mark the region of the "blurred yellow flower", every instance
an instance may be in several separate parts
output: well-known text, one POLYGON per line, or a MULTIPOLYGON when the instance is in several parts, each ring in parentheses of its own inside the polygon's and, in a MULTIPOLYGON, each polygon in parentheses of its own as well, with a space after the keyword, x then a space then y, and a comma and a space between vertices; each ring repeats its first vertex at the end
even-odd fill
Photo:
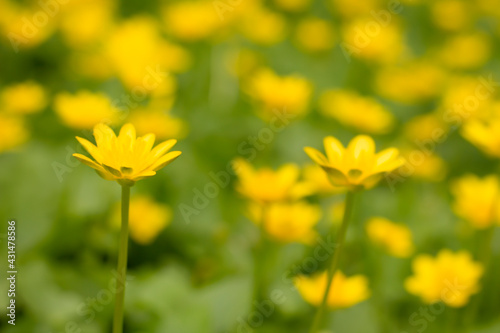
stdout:
POLYGON ((80 91, 73 95, 66 93, 60 93, 55 96, 54 101, 54 108, 64 124, 72 128, 79 129, 91 129, 97 124, 102 122, 111 123, 115 123, 118 118, 118 114, 119 110, 114 107, 108 97, 101 93, 94 93, 87 91, 80 91))
POLYGON ((268 69, 261 69, 249 79, 248 90, 249 94, 266 108, 266 112, 264 116, 268 114, 274 109, 284 109, 288 112, 294 114, 301 114, 306 113, 312 91, 312 87, 310 82, 301 77, 293 75, 281 77, 277 75, 272 71, 268 69))
POLYGON ((462 0, 440 0, 431 3, 431 9, 432 19, 435 25, 442 29, 450 31, 455 31, 462 30, 470 26, 472 17, 471 13, 473 9, 471 6, 470 2, 462 0))
POLYGON ((364 19, 357 19, 345 24, 342 30, 342 40, 341 47, 345 56, 349 59, 351 56, 366 60, 373 61, 382 64, 390 64, 396 62, 407 50, 403 39, 402 30, 396 22, 389 25, 384 25, 378 24, 374 18, 366 18, 364 19), (376 32, 372 31, 374 23, 376 24, 376 32))
POLYGON ((87 150, 94 160, 77 153, 73 154, 79 161, 95 169, 100 176, 107 180, 117 180, 121 185, 132 186, 135 182, 144 178, 154 176, 158 170, 169 164, 177 158, 182 153, 179 151, 167 152, 178 142, 173 139, 165 141, 153 148, 155 138, 154 134, 148 134, 137 138, 134 126, 130 124, 126 124, 121 128, 118 138, 111 128, 103 124, 99 124, 94 127, 94 136, 96 140, 97 146, 85 139, 77 136, 77 139, 83 147, 87 150))
POLYGON ((404 160, 399 155, 399 151, 395 148, 390 148, 376 154, 375 151, 375 143, 371 137, 363 135, 359 135, 352 140, 346 148, 336 138, 329 136, 324 139, 324 144, 326 156, 315 149, 307 146, 305 150, 312 160, 318 164, 326 173, 334 186, 346 187, 352 190, 362 188, 368 189, 376 185, 384 173, 392 171, 398 168, 404 164, 404 160))
POLYGON ((335 118, 343 125, 353 127, 364 132, 376 134, 383 134, 390 131, 394 123, 394 118, 390 112, 373 98, 369 97, 365 97, 351 91, 341 90, 327 90, 320 95, 319 104, 320 110, 324 115, 335 118))
POLYGON ((384 173, 390 172, 402 166, 405 162, 400 156, 399 150, 395 148, 389 148, 375 154, 375 143, 371 137, 364 135, 360 135, 351 140, 346 149, 337 138, 329 136, 324 139, 324 147, 326 152, 326 156, 314 148, 306 147, 305 150, 309 157, 321 167, 327 174, 333 185, 337 186, 346 187, 351 190, 362 189, 368 189, 376 185, 382 177, 384 173))
POLYGON ((373 217, 366 222, 366 229, 368 236, 372 242, 383 247, 390 255, 401 258, 407 258, 414 252, 414 248, 411 231, 404 225, 395 223, 385 218, 379 217, 373 217))
POLYGON ((174 138, 178 139, 185 136, 187 129, 187 125, 182 119, 174 117, 165 111, 149 108, 144 109, 136 109, 130 114, 129 121, 131 123, 135 126, 139 135, 150 133, 154 134, 156 138, 161 140, 169 138, 174 138))
POLYGON ((377 91, 381 96, 400 103, 411 104, 426 100, 437 96, 442 90, 446 76, 444 71, 439 67, 428 62, 424 61, 420 61, 401 66, 387 66, 378 71, 376 76, 375 87, 377 91))
POLYGON ((112 21, 115 4, 115 0, 71 0, 61 8, 60 28, 67 44, 73 47, 78 48, 86 47, 98 41, 110 31, 113 22, 112 21))
POLYGON ((471 295, 475 294, 480 290, 479 281, 483 273, 483 268, 481 264, 474 262, 470 254, 465 251, 461 251, 454 253, 446 249, 440 251, 435 259, 429 255, 420 255, 416 257, 412 264, 414 275, 406 279, 405 283, 405 287, 408 292, 421 298, 423 302, 430 304, 441 301, 451 307, 461 307, 467 304, 471 295))
POLYGON ((47 104, 47 94, 44 88, 40 85, 32 81, 29 81, 21 83, 15 84, 4 88, 1 92, 0 97, 0 104, 3 110, 17 114, 30 114, 38 112, 44 109, 47 104))
POLYGON ((290 203, 273 203, 264 209, 259 205, 254 204, 250 207, 253 221, 260 226, 262 220, 264 229, 270 236, 278 241, 287 243, 292 242, 301 242, 307 244, 312 244, 316 238, 317 234, 314 230, 314 226, 318 223, 322 215, 320 207, 316 205, 311 205, 304 201, 290 203), (264 212, 264 217, 261 216, 264 212))
POLYGON ((468 174, 454 181, 451 186, 451 191, 455 198, 453 209, 456 214, 471 224, 474 228, 483 229, 490 227, 495 223, 500 223, 500 181, 496 175, 491 175, 481 178, 471 174, 468 174))
POLYGON ((244 159, 238 159, 233 162, 234 170, 238 177, 237 191, 249 199, 259 203, 268 203, 298 198, 303 195, 301 186, 298 180, 300 170, 295 164, 285 164, 275 171, 267 167, 256 170, 244 159))
POLYGON ((21 145, 27 141, 29 137, 29 133, 22 118, 0 113, 0 153, 11 150, 21 145))
POLYGON ((494 117, 488 120, 484 121, 476 119, 467 121, 462 128, 461 133, 463 137, 483 151, 485 153, 496 158, 500 158, 500 117, 494 117))
POLYGON ((177 38, 188 41, 197 41, 212 36, 222 26, 224 22, 218 15, 212 1, 193 1, 173 2, 163 9, 163 18, 168 32, 177 38))
POLYGON ((150 94, 164 78, 166 72, 171 71, 176 72, 185 71, 190 64, 190 58, 188 53, 183 49, 162 39, 158 25, 156 21, 149 17, 143 16, 129 19, 123 22, 114 30, 106 44, 105 53, 110 62, 126 86, 130 89, 137 89, 142 91, 141 94, 150 94))
POLYGON ((330 50, 334 47, 335 39, 335 35, 333 27, 329 21, 317 18, 308 18, 299 22, 296 29, 295 38, 296 42, 301 49, 310 52, 318 52, 330 50))
MULTIPOLYGON (((351 307, 369 298, 370 292, 368 285, 368 279, 362 275, 356 275, 349 277, 345 276, 341 271, 337 271, 334 276, 331 288, 327 300, 327 306, 335 309, 351 307)), ((302 276, 295 278, 294 283, 299 292, 307 302, 315 306, 319 306, 323 298, 324 291, 327 284, 327 271, 315 276, 308 277, 302 276)))
POLYGON ((487 34, 479 33, 469 33, 452 37, 445 42, 439 52, 439 57, 443 65, 455 69, 460 69, 464 70, 477 68, 485 64, 489 59, 491 55, 491 41, 487 34))
POLYGON ((423 151, 419 148, 413 150, 409 149, 402 152, 402 156, 405 158, 407 170, 412 170, 412 177, 413 177, 432 182, 438 182, 444 179, 448 170, 446 163, 443 159, 434 153, 423 151))
POLYGON ((433 140, 434 141, 433 137, 441 137, 441 135, 437 136, 437 132, 443 134, 448 132, 448 126, 440 116, 436 113, 430 113, 426 114, 420 115, 414 117, 407 122, 404 126, 403 130, 406 137, 410 140, 414 142, 419 141, 433 140))
POLYGON ((276 5, 276 6, 283 10, 291 12, 300 12, 305 10, 310 6, 311 0, 273 0, 276 5))
MULTIPOLYGON (((131 238, 138 243, 144 245, 151 244, 162 230, 166 228, 170 223, 172 218, 172 211, 169 207, 154 201, 151 197, 142 195, 131 197, 129 216, 129 228, 131 238)), ((119 228, 121 224, 120 219, 120 206, 117 206, 114 212, 112 222, 115 227, 119 228)))
POLYGON ((249 9, 241 19, 239 27, 243 35, 251 41, 257 44, 268 45, 276 44, 284 40, 287 28, 285 18, 279 14, 258 6, 254 7, 249 9))
POLYGON ((303 168, 303 172, 304 184, 310 188, 312 193, 323 194, 334 194, 341 193, 345 190, 342 188, 333 186, 325 172, 320 168, 313 164, 309 164, 303 168))

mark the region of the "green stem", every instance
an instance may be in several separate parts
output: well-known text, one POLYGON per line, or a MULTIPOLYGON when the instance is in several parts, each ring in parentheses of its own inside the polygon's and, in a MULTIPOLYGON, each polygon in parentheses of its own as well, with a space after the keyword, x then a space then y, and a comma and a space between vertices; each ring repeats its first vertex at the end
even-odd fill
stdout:
POLYGON ((346 195, 344 215, 340 229, 337 234, 336 243, 337 248, 333 255, 327 271, 327 285, 320 305, 317 311, 310 329, 308 333, 316 333, 321 327, 323 323, 323 319, 327 310, 327 300, 330 293, 334 276, 337 270, 340 258, 345 241, 345 237, 351 217, 353 212, 353 208, 355 193, 349 190, 346 195))
MULTIPOLYGON (((266 274, 265 269, 265 264, 264 260, 266 253, 267 243, 265 225, 265 216, 267 213, 267 204, 263 204, 261 214, 259 229, 259 239, 254 251, 254 288, 253 303, 262 301, 265 297, 266 274)), ((254 306, 252 303, 252 307, 254 306)))
POLYGON ((129 213, 130 193, 130 186, 122 185, 122 201, 121 208, 122 222, 120 234, 118 260, 116 290, 116 300, 113 321, 113 333, 123 333, 123 324, 124 302, 127 266, 128 246, 129 213))

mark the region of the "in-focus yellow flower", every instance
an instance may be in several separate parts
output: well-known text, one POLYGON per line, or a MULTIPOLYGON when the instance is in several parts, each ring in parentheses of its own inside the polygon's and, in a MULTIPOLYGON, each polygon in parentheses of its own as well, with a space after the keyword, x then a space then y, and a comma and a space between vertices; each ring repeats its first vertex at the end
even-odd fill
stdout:
POLYGON ((311 83, 304 78, 293 75, 281 77, 277 75, 269 69, 263 69, 257 72, 250 80, 248 87, 249 94, 266 108, 266 114, 272 114, 270 110, 277 109, 281 110, 284 109, 288 112, 294 114, 302 114, 306 112, 309 101, 312 91, 311 83))
MULTIPOLYGON (((129 216, 129 227, 131 238, 138 243, 143 245, 147 245, 152 243, 161 231, 167 227, 171 221, 172 217, 172 210, 167 206, 158 203, 148 196, 140 195, 131 197, 129 216)), ((120 206, 117 206, 114 212, 112 221, 115 227, 119 228, 121 223, 120 220, 120 206)))
POLYGON ((278 241, 287 243, 292 242, 301 242, 307 244, 313 243, 316 238, 317 234, 314 230, 314 226, 318 223, 321 217, 321 210, 319 206, 310 204, 304 201, 289 203, 273 203, 264 209, 259 205, 254 204, 250 206, 252 216, 252 220, 259 224, 263 221, 263 227, 267 234, 278 241), (264 212, 264 217, 261 216, 264 212))
POLYGON ((11 150, 21 145, 26 142, 29 136, 29 133, 22 118, 4 114, 0 112, 0 153, 11 150))
POLYGON ((297 27, 295 36, 296 42, 301 49, 310 52, 317 52, 326 51, 332 49, 336 39, 332 25, 326 20, 315 18, 309 18, 301 21, 297 27))
POLYGON ((440 67, 425 61, 413 62, 403 66, 388 66, 377 72, 375 84, 377 92, 382 96, 389 99, 400 103, 411 104, 418 102, 427 100, 436 96, 440 93, 443 88, 445 77, 445 73, 440 67))
POLYGON ((17 84, 4 88, 0 96, 2 108, 8 112, 18 114, 30 114, 38 112, 45 108, 47 104, 47 94, 44 88, 40 85, 31 81, 17 84))
POLYGON ((139 135, 150 133, 154 134, 156 138, 161 140, 169 138, 174 138, 178 139, 184 137, 187 131, 187 126, 182 119, 174 117, 167 112, 159 110, 146 108, 148 109, 137 109, 132 112, 129 118, 129 122, 135 126, 139 135))
POLYGON ((463 126, 461 132, 462 136, 480 149, 485 153, 496 158, 500 158, 500 117, 493 117, 488 120, 482 121, 478 119, 474 119, 466 122, 463 126))
POLYGON ((284 165, 275 171, 267 167, 255 170, 245 159, 238 159, 233 162, 233 166, 239 181, 237 185, 237 189, 241 194, 249 199, 259 203, 268 203, 303 197, 302 188, 298 182, 298 179, 300 171, 297 165, 291 164, 284 165))
MULTIPOLYGON (((370 294, 368 283, 368 279, 362 275, 355 275, 347 278, 339 269, 335 274, 327 301, 327 306, 334 309, 351 307, 369 298, 370 294)), ((295 278, 294 283, 304 300, 315 306, 319 306, 323 298, 324 292, 327 285, 327 271, 315 276, 308 277, 302 276, 295 278)))
POLYGON ((177 158, 182 153, 179 151, 168 152, 176 143, 177 141, 173 139, 163 142, 153 148, 155 138, 154 134, 148 134, 137 138, 134 126, 130 124, 126 124, 121 128, 118 138, 111 128, 104 124, 99 124, 94 127, 94 135, 97 146, 87 140, 80 137, 76 138, 95 160, 93 160, 81 154, 76 153, 72 155, 83 163, 95 169, 100 176, 107 180, 117 180, 121 185, 132 186, 135 182, 144 178, 154 176, 158 170, 169 164, 177 158))
POLYGON ((488 35, 481 33, 470 33, 452 37, 444 43, 439 53, 439 56, 443 65, 455 69, 462 69, 462 70, 478 68, 486 63, 490 57, 492 48, 491 41, 488 35))
POLYGON ((353 127, 361 131, 376 134, 382 134, 390 131, 394 123, 394 118, 390 112, 373 98, 369 97, 365 97, 351 91, 339 90, 327 90, 321 96, 319 102, 320 109, 324 115, 335 118, 343 125, 353 127))
POLYGON ((118 112, 120 111, 113 106, 110 99, 105 95, 101 93, 94 93, 87 91, 80 91, 73 95, 66 93, 59 93, 54 100, 54 108, 64 124, 72 128, 79 129, 92 129, 95 125, 103 122, 110 123, 115 123, 118 118, 118 112))
POLYGON ((442 29, 450 31, 455 31, 462 30, 470 26, 472 17, 471 13, 472 9, 469 2, 461 0, 440 0, 438 1, 432 2, 431 7, 432 18, 435 25, 442 29))
POLYGON ((379 217, 374 217, 367 221, 366 230, 369 237, 372 242, 383 247, 390 255, 401 258, 407 258, 413 253, 414 249, 411 231, 404 225, 395 223, 385 218, 379 217))
POLYGON ((218 15, 213 3, 209 1, 185 1, 181 2, 175 2, 168 5, 163 11, 163 16, 168 32, 180 39, 188 41, 195 41, 206 38, 211 36, 222 26, 224 22, 218 15))
POLYGON ((421 298, 423 302, 430 304, 441 301, 451 307, 461 307, 467 304, 471 295, 475 294, 480 290, 479 281, 483 273, 483 268, 480 263, 474 262, 470 254, 465 251, 454 253, 446 249, 440 251, 435 259, 429 255, 420 255, 414 260, 412 264, 414 275, 406 279, 405 283, 405 287, 408 292, 421 298))
POLYGON ((451 191, 455 198, 453 209, 456 214, 470 223, 475 228, 480 229, 484 229, 492 226, 495 222, 500 223, 500 182, 497 176, 491 175, 481 178, 470 174, 462 177, 452 183, 451 191))
POLYGON ((363 189, 368 189, 376 185, 382 177, 384 173, 390 172, 398 168, 404 164, 404 159, 400 158, 399 150, 395 148, 389 148, 375 154, 375 143, 371 137, 363 135, 359 135, 352 140, 346 149, 339 140, 331 136, 325 137, 324 142, 326 156, 314 148, 306 147, 305 150, 312 160, 318 164, 327 174, 333 185, 337 186, 346 187, 352 190, 363 189))
POLYGON ((251 41, 257 44, 266 45, 272 45, 281 42, 285 37, 287 28, 285 18, 279 14, 258 6, 248 9, 248 12, 241 18, 239 27, 243 35, 251 41))

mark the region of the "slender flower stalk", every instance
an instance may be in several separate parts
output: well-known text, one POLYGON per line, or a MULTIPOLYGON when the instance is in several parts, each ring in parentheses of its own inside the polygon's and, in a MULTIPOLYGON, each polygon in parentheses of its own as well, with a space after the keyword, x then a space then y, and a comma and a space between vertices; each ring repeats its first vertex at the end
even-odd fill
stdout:
POLYGON ((336 241, 336 250, 333 254, 333 258, 330 258, 331 261, 328 266, 327 275, 327 283, 320 306, 318 308, 311 327, 309 333, 317 333, 321 328, 325 314, 327 311, 327 304, 328 296, 331 292, 333 278, 338 268, 340 258, 345 241, 345 237, 353 212, 355 192, 349 190, 346 194, 345 208, 342 223, 340 229, 337 234, 336 241))
POLYGON ((114 315, 113 320, 113 333, 123 333, 123 327, 124 299, 125 294, 126 278, 127 269, 128 247, 129 219, 130 193, 130 186, 122 185, 122 200, 121 207, 122 221, 120 234, 118 258, 118 264, 117 271, 118 277, 116 283, 116 298, 114 315))

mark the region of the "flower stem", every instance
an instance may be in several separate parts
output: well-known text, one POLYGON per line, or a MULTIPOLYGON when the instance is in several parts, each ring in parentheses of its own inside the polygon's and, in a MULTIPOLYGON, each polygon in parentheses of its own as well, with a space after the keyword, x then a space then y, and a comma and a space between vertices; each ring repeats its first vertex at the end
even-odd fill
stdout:
POLYGON ((122 220, 119 243, 118 264, 117 270, 116 293, 116 300, 113 321, 113 333, 123 333, 124 296, 125 292, 126 276, 127 267, 128 247, 129 212, 130 194, 130 186, 122 185, 122 197, 121 210, 122 220))
POLYGON ((327 285, 323 295, 322 301, 317 311, 310 329, 308 333, 316 333, 321 327, 323 323, 323 319, 327 310, 327 302, 328 296, 331 291, 333 278, 337 270, 345 239, 345 237, 352 214, 355 194, 353 191, 348 191, 346 195, 344 215, 340 229, 337 234, 336 243, 337 248, 333 255, 333 258, 330 259, 331 261, 328 266, 327 275, 327 285))
POLYGON ((267 280, 265 261, 267 243, 265 226, 265 222, 267 211, 267 204, 263 204, 261 214, 259 229, 259 238, 258 242, 255 247, 254 252, 254 283, 253 300, 252 309, 255 303, 262 301, 266 295, 265 288, 267 280))

